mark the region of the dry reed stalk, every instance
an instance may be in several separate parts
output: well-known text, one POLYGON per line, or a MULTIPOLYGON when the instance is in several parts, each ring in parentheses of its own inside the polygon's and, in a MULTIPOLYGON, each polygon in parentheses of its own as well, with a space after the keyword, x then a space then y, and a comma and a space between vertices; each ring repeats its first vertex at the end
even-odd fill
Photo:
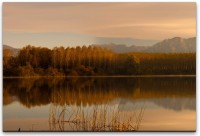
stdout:
POLYGON ((54 131, 58 130, 61 131, 65 131, 65 127, 63 126, 67 125, 70 126, 70 130, 73 131, 138 131, 141 124, 144 113, 144 105, 139 111, 139 115, 134 112, 129 117, 125 112, 121 112, 116 109, 117 108, 110 108, 109 110, 107 105, 105 106, 100 106, 102 107, 94 106, 93 109, 88 113, 88 109, 86 112, 84 108, 70 108, 66 106, 62 106, 61 111, 60 111, 58 107, 51 107, 49 119, 50 130, 54 131), (58 114, 55 113, 59 111, 60 113, 58 114))

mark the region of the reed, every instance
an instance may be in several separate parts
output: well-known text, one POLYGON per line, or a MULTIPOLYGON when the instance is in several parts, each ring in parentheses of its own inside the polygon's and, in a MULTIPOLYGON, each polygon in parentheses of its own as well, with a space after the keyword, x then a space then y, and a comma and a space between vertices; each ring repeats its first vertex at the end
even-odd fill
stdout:
POLYGON ((50 110, 49 123, 51 132, 52 131, 138 131, 141 124, 144 112, 144 106, 139 110, 127 113, 123 111, 119 111, 117 107, 105 106, 95 106, 91 108, 73 107, 61 106, 60 111, 58 107, 52 107, 53 110, 50 110), (55 109, 59 113, 55 114, 55 109))

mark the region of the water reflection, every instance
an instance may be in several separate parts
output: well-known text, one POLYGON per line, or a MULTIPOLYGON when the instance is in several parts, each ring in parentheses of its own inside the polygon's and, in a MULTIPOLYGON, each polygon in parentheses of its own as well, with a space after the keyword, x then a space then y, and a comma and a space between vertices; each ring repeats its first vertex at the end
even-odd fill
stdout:
POLYGON ((125 109, 131 109, 132 104, 146 101, 146 103, 153 103, 155 107, 155 105, 160 106, 164 108, 176 110, 186 109, 195 110, 196 104, 195 105, 196 99, 196 81, 194 77, 158 77, 154 78, 46 78, 14 79, 3 79, 3 105, 8 105, 14 101, 18 101, 22 104, 28 108, 45 105, 52 103, 63 105, 78 105, 76 106, 96 105, 118 103, 119 107, 123 107, 125 109))

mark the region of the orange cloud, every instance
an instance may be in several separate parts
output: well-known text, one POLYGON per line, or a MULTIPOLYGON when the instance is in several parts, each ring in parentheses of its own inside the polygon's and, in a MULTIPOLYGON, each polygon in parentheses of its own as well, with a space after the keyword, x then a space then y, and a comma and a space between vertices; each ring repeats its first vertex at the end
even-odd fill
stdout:
POLYGON ((131 2, 133 3, 3 3, 3 32, 8 32, 67 32, 88 34, 96 36, 105 37, 130 37, 144 39, 160 39, 167 38, 173 36, 190 37, 196 35, 196 3, 137 3, 131 2))

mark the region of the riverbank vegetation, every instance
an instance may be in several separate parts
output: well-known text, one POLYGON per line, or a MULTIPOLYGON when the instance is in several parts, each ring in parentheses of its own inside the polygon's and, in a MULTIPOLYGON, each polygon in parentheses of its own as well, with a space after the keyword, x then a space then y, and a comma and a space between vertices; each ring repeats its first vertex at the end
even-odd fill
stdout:
POLYGON ((145 104, 139 109, 135 111, 121 111, 116 107, 112 107, 108 105, 96 106, 88 108, 76 107, 69 107, 65 105, 61 107, 56 105, 51 105, 50 109, 49 120, 49 127, 50 131, 138 131, 142 121, 144 113, 145 108, 145 104))
POLYGON ((124 75, 196 75, 196 53, 172 53, 168 54, 154 53, 123 53, 121 54, 115 53, 107 49, 93 46, 72 47, 63 48, 65 47, 56 47, 52 49, 44 48, 40 47, 36 47, 28 45, 20 50, 18 54, 15 57, 10 49, 5 49, 3 52, 3 76, 42 76, 101 76, 124 75))

